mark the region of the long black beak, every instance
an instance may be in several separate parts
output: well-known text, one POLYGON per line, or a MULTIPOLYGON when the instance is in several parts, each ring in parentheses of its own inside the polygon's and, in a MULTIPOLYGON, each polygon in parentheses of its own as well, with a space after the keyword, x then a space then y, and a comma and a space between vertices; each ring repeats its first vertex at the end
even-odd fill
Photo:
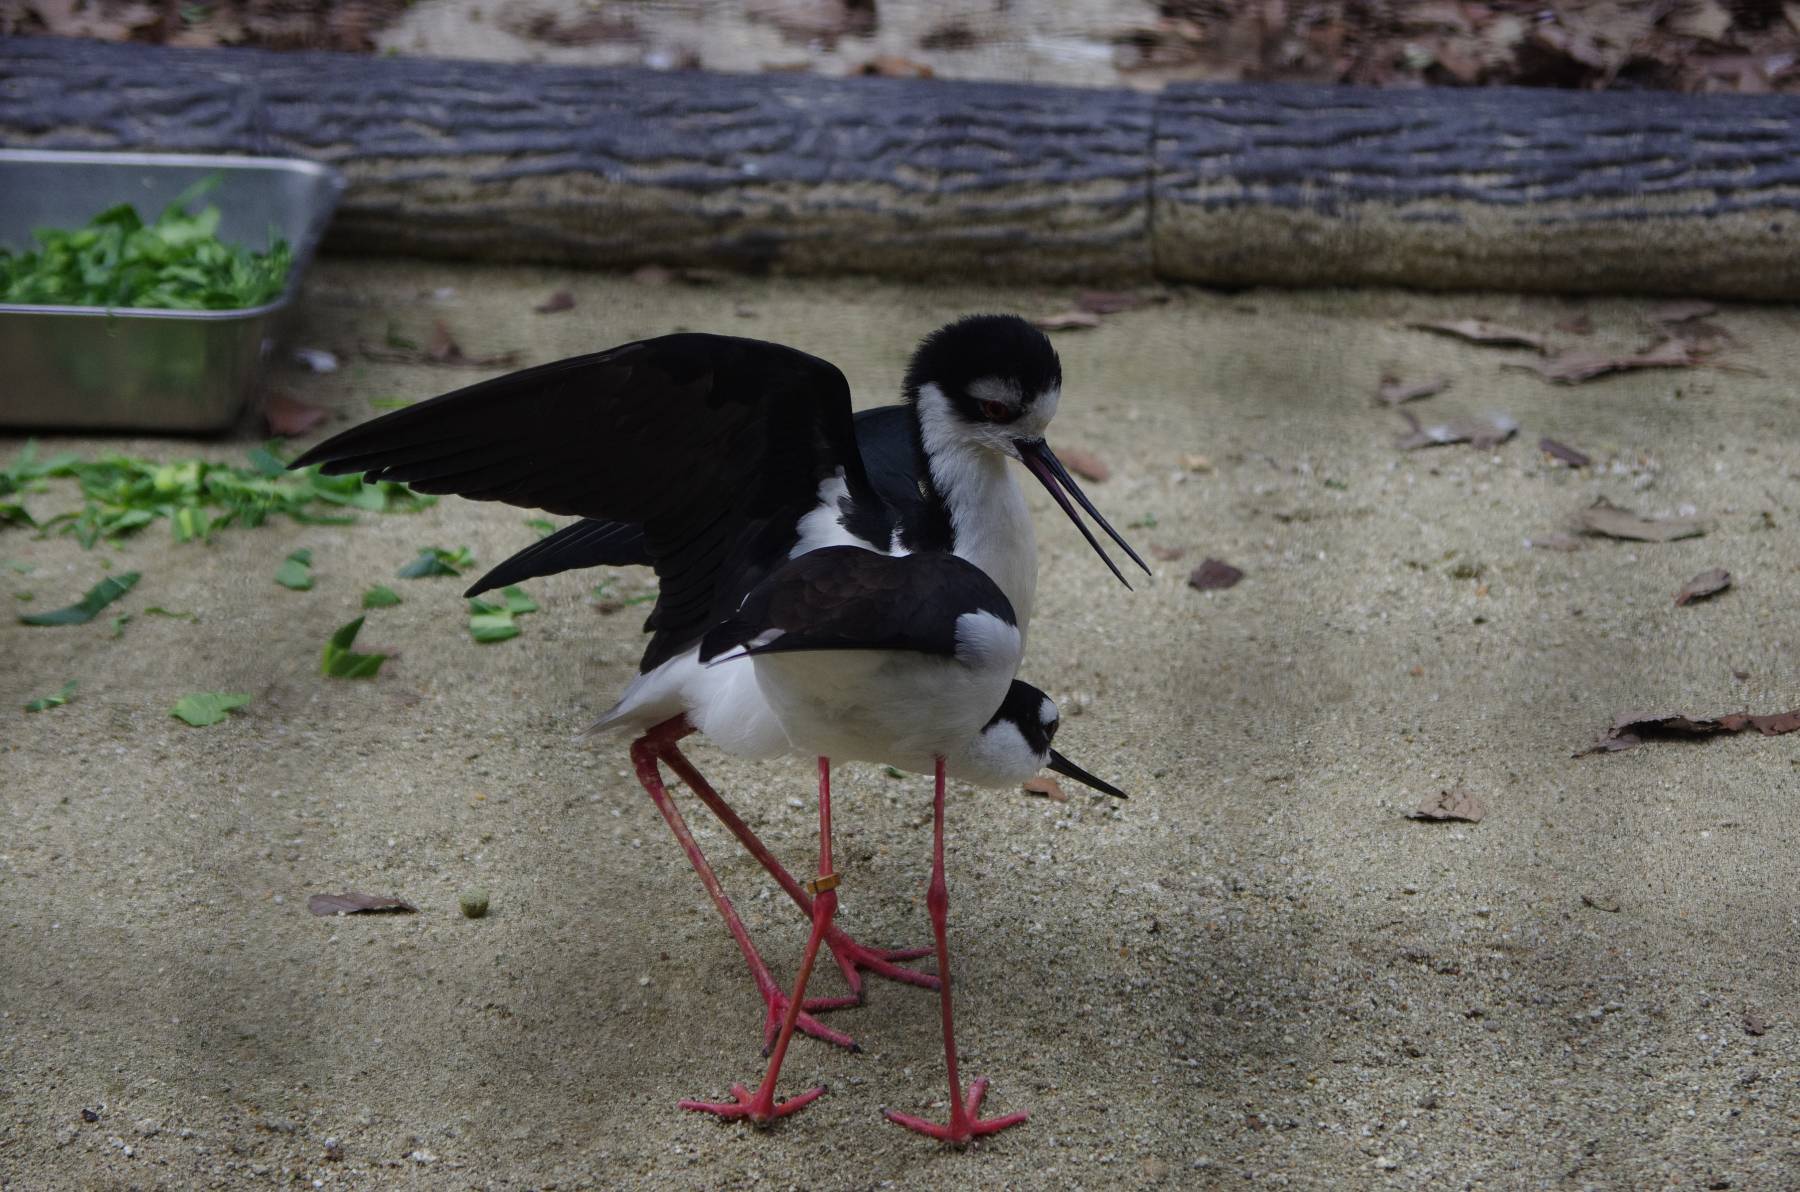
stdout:
POLYGON ((1122 799, 1129 798, 1124 792, 1087 772, 1074 764, 1056 750, 1050 749, 1047 768, 1054 772, 1071 778, 1105 794, 1122 799))
POLYGON ((1070 503, 1070 496, 1086 511, 1109 537, 1148 575, 1151 571, 1130 545, 1104 518, 1085 495, 1043 439, 1015 439, 1022 463, 1044 486, 1117 578, 1129 589, 1131 585, 1091 532, 1070 503))

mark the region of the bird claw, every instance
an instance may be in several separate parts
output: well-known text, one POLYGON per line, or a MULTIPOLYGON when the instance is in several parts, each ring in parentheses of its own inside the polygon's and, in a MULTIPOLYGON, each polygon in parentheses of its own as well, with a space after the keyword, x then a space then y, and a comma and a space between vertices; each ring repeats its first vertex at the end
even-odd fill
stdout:
POLYGON ((934 949, 930 947, 899 949, 874 949, 862 945, 833 926, 827 930, 825 939, 857 1003, 861 1002, 863 994, 863 971, 891 980, 935 991, 941 987, 937 975, 903 967, 899 962, 914 960, 932 955, 934 949))
POLYGON ((933 1138, 959 1146, 964 1145, 979 1137, 990 1135, 1028 1120, 1028 1111, 1021 1111, 989 1119, 979 1119, 978 1111, 990 1083, 986 1077, 975 1080, 970 1086, 962 1114, 953 1114, 949 1123, 935 1123, 919 1117, 883 1109, 883 1116, 891 1122, 933 1138))
POLYGON ((710 1102, 688 1099, 679 1102, 680 1109, 713 1114, 725 1120, 747 1119, 753 1124, 761 1126, 797 1112, 824 1094, 828 1088, 822 1084, 793 1097, 777 1102, 771 1091, 760 1089, 753 1095, 742 1083, 734 1083, 730 1091, 732 1100, 728 1102, 710 1102))
MULTIPOLYGON (((853 1007, 860 1004, 860 999, 852 996, 805 998, 795 1024, 798 1030, 819 1040, 854 1051, 861 1050, 852 1038, 817 1021, 812 1014, 853 1007)), ((762 991, 766 1005, 763 1054, 770 1054, 791 1000, 788 994, 772 986, 762 991)))

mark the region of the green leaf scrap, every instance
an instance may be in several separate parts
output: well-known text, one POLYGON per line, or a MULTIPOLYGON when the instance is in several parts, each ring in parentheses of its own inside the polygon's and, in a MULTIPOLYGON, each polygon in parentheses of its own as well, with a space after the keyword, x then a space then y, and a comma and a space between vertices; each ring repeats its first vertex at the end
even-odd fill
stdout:
POLYGON ((528 527, 534 529, 540 537, 546 537, 555 532, 555 525, 547 519, 539 518, 529 518, 523 523, 528 527))
POLYGON ((308 549, 300 549, 290 554, 278 569, 274 578, 277 583, 292 590, 303 591, 312 589, 314 581, 310 571, 312 560, 312 551, 308 549))
POLYGON ((128 592, 140 579, 139 572, 128 572, 115 576, 110 576, 93 586, 77 603, 50 612, 20 615, 19 620, 24 624, 36 626, 56 626, 84 624, 92 620, 102 609, 128 592))
POLYGON ((359 616, 333 633, 325 645, 322 656, 321 673, 327 677, 348 678, 373 678, 389 656, 382 653, 355 653, 351 648, 366 618, 359 616))
POLYGON ((474 641, 484 644, 496 643, 518 636, 522 631, 515 621, 515 612, 505 605, 495 605, 479 599, 470 599, 468 603, 470 613, 469 628, 474 641))
POLYGON ((396 606, 402 603, 401 597, 390 588, 384 585, 376 585, 365 592, 362 597, 361 606, 365 609, 376 609, 396 606))
POLYGON ((520 615, 539 611, 539 606, 525 593, 517 585, 508 585, 501 590, 505 600, 505 605, 508 611, 516 615, 520 615))
POLYGON ((29 701, 23 706, 26 713, 34 713, 67 704, 73 699, 78 686, 77 682, 72 680, 65 684, 59 691, 54 694, 29 701))
POLYGON ((200 692, 187 695, 181 698, 171 710, 171 715, 181 719, 191 726, 202 727, 211 725, 227 719, 231 710, 247 705, 252 698, 247 694, 211 692, 200 692))
POLYGON ((421 578, 445 576, 460 576, 462 568, 471 566, 475 560, 467 547, 458 547, 454 551, 436 547, 421 548, 417 558, 400 569, 397 574, 401 578, 421 578))

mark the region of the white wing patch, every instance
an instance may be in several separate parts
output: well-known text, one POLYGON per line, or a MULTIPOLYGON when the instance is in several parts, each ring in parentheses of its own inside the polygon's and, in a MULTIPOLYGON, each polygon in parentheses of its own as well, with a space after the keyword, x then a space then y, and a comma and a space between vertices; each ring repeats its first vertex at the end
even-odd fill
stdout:
POLYGON ((1018 628, 990 612, 978 611, 963 614, 957 618, 955 629, 955 658, 970 668, 1004 670, 1009 679, 1016 670, 1022 655, 1022 638, 1018 628))
POLYGON ((827 546, 849 545, 880 552, 886 544, 871 543, 851 533, 843 527, 843 511, 840 503, 849 496, 844 469, 840 468, 820 484, 816 506, 800 518, 797 524, 797 539, 789 555, 790 559, 827 546))

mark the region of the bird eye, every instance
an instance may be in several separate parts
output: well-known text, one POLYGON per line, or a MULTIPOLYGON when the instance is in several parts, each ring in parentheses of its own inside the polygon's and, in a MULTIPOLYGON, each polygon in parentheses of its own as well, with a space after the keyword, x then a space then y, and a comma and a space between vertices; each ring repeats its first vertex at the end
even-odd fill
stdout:
POLYGON ((980 407, 985 417, 992 421, 999 422, 1009 421, 1012 416, 1012 410, 1006 403, 996 400, 985 400, 980 403, 980 407))

